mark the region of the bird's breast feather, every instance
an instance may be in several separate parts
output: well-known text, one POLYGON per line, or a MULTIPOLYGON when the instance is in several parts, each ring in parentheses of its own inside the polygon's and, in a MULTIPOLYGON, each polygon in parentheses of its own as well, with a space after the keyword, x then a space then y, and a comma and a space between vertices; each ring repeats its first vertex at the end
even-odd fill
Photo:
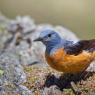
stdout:
POLYGON ((57 62, 62 59, 65 54, 65 52, 63 48, 59 48, 61 49, 57 49, 54 51, 49 55, 46 53, 46 58, 49 63, 53 62, 57 62))

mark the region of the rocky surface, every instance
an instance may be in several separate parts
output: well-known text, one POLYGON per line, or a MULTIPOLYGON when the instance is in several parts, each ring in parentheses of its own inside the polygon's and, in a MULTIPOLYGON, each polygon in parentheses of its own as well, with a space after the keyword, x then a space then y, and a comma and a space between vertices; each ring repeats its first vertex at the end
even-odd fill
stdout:
POLYGON ((7 50, 6 52, 0 55, 0 68, 3 72, 1 76, 0 77, 0 95, 17 95, 17 93, 20 94, 18 93, 22 93, 21 95, 30 95, 28 93, 30 92, 27 92, 27 94, 22 94, 24 93, 23 90, 23 89, 21 86, 22 83, 26 82, 26 75, 24 71, 22 65, 21 67, 18 55, 15 54, 9 51, 9 53, 7 50), (20 92, 18 92, 19 89, 20 92), (22 88, 22 90, 20 89, 22 88))
MULTIPOLYGON (((92 93, 95 93, 95 84, 94 82, 95 78, 95 74, 93 73, 85 73, 85 75, 83 78, 79 79, 79 75, 66 75, 62 73, 56 71, 47 65, 44 56, 44 52, 45 48, 43 44, 39 43, 34 43, 33 40, 37 38, 42 29, 49 28, 51 28, 58 32, 60 36, 66 39, 71 40, 75 42, 79 40, 77 36, 69 30, 61 26, 55 26, 48 24, 35 24, 34 20, 30 17, 29 16, 21 17, 19 16, 15 18, 17 19, 12 20, 8 19, 4 16, 0 14, 0 95, 76 95, 76 94, 73 90, 71 85, 70 84, 71 81, 74 81, 77 87, 81 93, 80 95, 95 95, 92 93)), ((92 63, 90 67, 89 65, 88 71, 95 71, 95 62, 92 63)))
POLYGON ((36 94, 34 95, 95 95, 92 93, 95 93, 95 82, 94 84, 95 77, 95 73, 93 73, 85 72, 84 76, 82 78, 78 78, 80 77, 80 73, 79 75, 68 75, 68 74, 66 75, 62 73, 60 73, 54 70, 49 67, 41 67, 37 65, 32 65, 34 66, 29 66, 24 68, 27 76, 27 81, 22 85, 24 85, 28 88, 33 90, 32 91, 36 94), (73 93, 73 89, 75 90, 71 84, 71 83, 73 80, 76 84, 76 88, 77 86, 78 92, 81 94, 75 94, 78 93, 74 91, 73 93))

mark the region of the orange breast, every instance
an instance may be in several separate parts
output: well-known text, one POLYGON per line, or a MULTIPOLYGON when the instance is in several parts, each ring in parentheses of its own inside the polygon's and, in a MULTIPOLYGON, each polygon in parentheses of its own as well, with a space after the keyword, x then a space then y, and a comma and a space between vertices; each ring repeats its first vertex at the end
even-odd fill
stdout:
POLYGON ((92 54, 92 55, 95 61, 95 50, 92 54))
POLYGON ((46 59, 48 64, 53 68, 59 71, 67 73, 76 73, 81 72, 87 68, 93 59, 92 54, 88 52, 84 51, 80 54, 75 56, 76 55, 70 55, 66 54, 66 53, 63 48, 59 49, 54 53, 54 54, 50 56, 47 54, 45 54, 46 59))

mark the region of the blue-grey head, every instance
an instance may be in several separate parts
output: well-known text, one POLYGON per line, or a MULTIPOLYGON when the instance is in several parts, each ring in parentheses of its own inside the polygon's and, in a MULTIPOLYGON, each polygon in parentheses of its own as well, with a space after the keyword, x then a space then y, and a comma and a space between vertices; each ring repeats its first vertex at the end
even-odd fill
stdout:
POLYGON ((61 39, 60 35, 56 32, 54 31, 56 30, 50 29, 46 29, 42 30, 38 38, 33 41, 41 41, 46 47, 46 51, 49 55, 50 54, 52 49, 53 49, 60 44, 62 39, 61 39))
POLYGON ((57 32, 56 32, 52 29, 45 29, 43 30, 42 30, 38 38, 33 41, 40 41, 45 45, 47 46, 45 47, 50 46, 54 46, 58 44, 59 42, 60 44, 61 38, 57 32))

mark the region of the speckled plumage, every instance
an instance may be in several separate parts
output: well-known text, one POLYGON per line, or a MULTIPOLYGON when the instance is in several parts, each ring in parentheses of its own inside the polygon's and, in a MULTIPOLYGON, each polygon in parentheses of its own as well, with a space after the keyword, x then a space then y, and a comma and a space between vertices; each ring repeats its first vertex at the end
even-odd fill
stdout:
POLYGON ((52 30, 48 30, 50 29, 46 30, 43 30, 40 35, 39 37, 40 41, 42 41, 44 45, 45 43, 46 48, 45 55, 47 62, 51 67, 59 71, 67 73, 76 73, 84 71, 95 58, 95 40, 87 40, 79 41, 76 43, 71 42, 73 41, 68 41, 64 39, 61 38, 57 33, 52 30))

